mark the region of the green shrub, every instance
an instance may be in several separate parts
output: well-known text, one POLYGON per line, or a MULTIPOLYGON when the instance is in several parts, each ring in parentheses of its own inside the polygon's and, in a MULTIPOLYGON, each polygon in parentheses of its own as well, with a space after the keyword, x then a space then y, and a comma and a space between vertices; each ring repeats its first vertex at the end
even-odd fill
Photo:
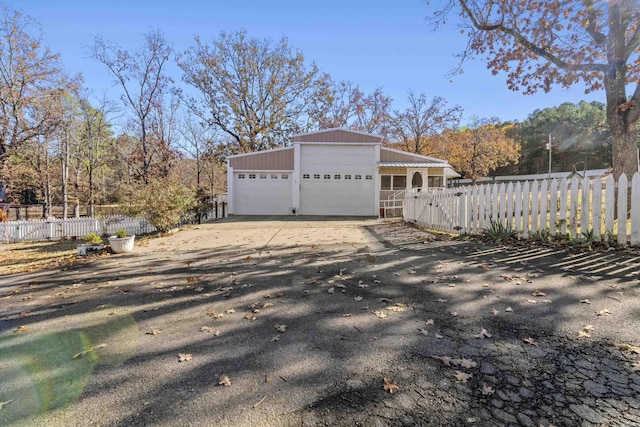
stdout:
POLYGON ((134 188, 131 194, 131 200, 130 205, 124 208, 128 215, 135 216, 141 216, 147 219, 159 232, 166 232, 179 225, 181 219, 189 209, 195 206, 195 192, 182 184, 180 178, 171 176, 162 178, 154 178, 147 184, 140 184, 134 188))
POLYGON ((118 230, 115 232, 115 236, 118 238, 124 238, 128 236, 128 233, 126 229, 120 229, 122 230, 118 230))
POLYGON ((98 235, 94 233, 88 233, 84 238, 84 240, 85 244, 92 245, 99 245, 103 243, 103 242, 102 238, 98 235))
POLYGON ((518 234, 518 231, 513 229, 511 226, 507 226, 500 222, 491 220, 489 227, 484 229, 482 233, 483 237, 487 240, 493 242, 499 242, 508 240, 516 238, 518 234))
POLYGON ((546 243, 550 241, 551 237, 550 233, 548 229, 541 229, 540 231, 534 232, 530 234, 530 238, 535 241, 539 243, 546 243))

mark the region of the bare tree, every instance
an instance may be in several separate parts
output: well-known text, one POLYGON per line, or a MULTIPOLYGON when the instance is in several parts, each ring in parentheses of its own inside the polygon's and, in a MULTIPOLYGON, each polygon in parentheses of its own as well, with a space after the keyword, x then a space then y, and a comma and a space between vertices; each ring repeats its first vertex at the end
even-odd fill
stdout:
POLYGON ((196 38, 195 45, 180 56, 179 65, 184 73, 183 80, 201 91, 200 100, 191 100, 191 107, 211 125, 216 127, 234 140, 234 151, 245 152, 255 151, 288 144, 292 134, 317 127, 318 117, 330 100, 330 79, 328 75, 321 73, 315 64, 306 65, 302 53, 291 48, 285 37, 276 42, 247 37, 246 30, 233 33, 223 33, 209 45, 196 38))
POLYGON ((381 88, 376 88, 372 94, 366 94, 356 85, 348 81, 344 81, 334 85, 332 92, 332 102, 322 116, 319 123, 321 128, 343 127, 365 132, 379 134, 387 140, 389 132, 390 110, 392 99, 385 94, 381 88))
POLYGON ((68 86, 68 82, 59 68, 58 56, 42 45, 42 41, 34 19, 0 4, 0 183, 6 171, 6 160, 12 151, 29 142, 40 141, 42 137, 50 135, 60 122, 59 109, 55 107, 60 95, 57 89, 68 86))
MULTIPOLYGON (((395 111, 391 117, 391 132, 402 145, 405 150, 424 155, 430 138, 447 129, 456 127, 461 119, 462 109, 459 105, 448 109, 445 99, 441 97, 434 97, 430 102, 425 94, 415 95, 413 91, 408 91, 408 107, 403 111, 395 111)), ((442 157, 447 153, 441 153, 442 157)))
POLYGON ((92 57, 106 66, 119 84, 123 92, 121 99, 125 106, 131 110, 139 143, 139 170, 137 174, 144 183, 148 183, 152 173, 151 166, 158 156, 164 155, 167 142, 164 138, 166 135, 158 133, 162 127, 158 120, 162 115, 165 95, 169 89, 172 79, 165 74, 165 69, 173 49, 160 31, 151 31, 145 35, 145 42, 143 47, 140 51, 131 53, 116 46, 107 44, 101 37, 96 37, 92 49, 92 57))

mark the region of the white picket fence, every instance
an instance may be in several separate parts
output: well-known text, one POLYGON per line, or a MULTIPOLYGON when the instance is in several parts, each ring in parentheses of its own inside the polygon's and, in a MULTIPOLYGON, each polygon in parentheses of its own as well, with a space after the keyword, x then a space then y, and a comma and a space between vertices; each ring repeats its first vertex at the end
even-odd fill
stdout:
POLYGON ((114 215, 98 218, 49 219, 45 220, 25 220, 0 223, 0 241, 7 242, 56 240, 76 237, 82 237, 90 233, 94 233, 104 236, 113 235, 117 230, 126 229, 129 234, 141 234, 153 232, 155 228, 145 219, 114 215))
POLYGON ((541 180, 532 182, 467 186, 436 192, 408 192, 405 200, 404 221, 415 222, 427 228, 449 232, 478 234, 490 226, 492 220, 519 231, 524 238, 546 229, 551 236, 568 234, 574 239, 590 232, 597 239, 614 239, 620 244, 640 245, 640 174, 636 173, 630 181, 623 174, 616 183, 610 174, 606 179, 600 177, 563 179, 541 180))

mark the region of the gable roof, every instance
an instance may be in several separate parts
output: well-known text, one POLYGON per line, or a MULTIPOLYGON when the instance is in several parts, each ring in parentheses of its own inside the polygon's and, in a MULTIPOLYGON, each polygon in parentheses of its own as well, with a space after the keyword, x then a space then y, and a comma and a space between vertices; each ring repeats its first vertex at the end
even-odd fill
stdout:
POLYGON ((314 132, 299 134, 293 136, 293 142, 339 143, 382 143, 383 137, 381 136, 343 128, 333 128, 314 132))

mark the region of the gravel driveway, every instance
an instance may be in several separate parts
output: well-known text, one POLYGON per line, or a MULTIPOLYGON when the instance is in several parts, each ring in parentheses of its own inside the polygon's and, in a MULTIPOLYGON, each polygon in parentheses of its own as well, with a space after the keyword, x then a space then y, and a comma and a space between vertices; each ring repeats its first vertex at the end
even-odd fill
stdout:
POLYGON ((0 425, 85 426, 264 426, 509 425, 538 426, 639 425, 640 419, 640 293, 636 276, 637 256, 615 253, 575 253, 543 248, 484 246, 474 242, 444 240, 405 225, 374 220, 303 218, 284 220, 273 218, 231 218, 142 243, 130 254, 105 256, 67 269, 0 277, 0 425))

